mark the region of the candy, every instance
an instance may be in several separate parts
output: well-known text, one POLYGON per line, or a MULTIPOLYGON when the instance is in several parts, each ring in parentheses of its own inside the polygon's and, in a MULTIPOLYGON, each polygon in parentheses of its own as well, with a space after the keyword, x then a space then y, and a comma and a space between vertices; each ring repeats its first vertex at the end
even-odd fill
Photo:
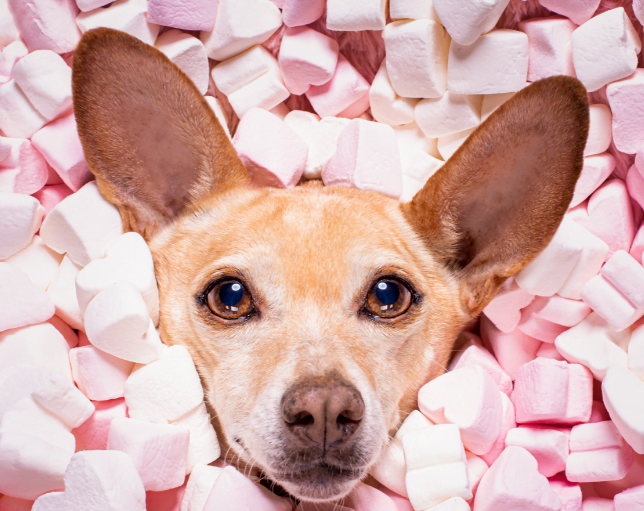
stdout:
POLYGON ((3 114, 0 118, 0 128, 7 137, 28 138, 45 125, 47 119, 40 114, 29 101, 14 79, 6 83, 0 86, 0 110, 3 114))
POLYGON ((644 383, 640 381, 636 375, 624 367, 614 366, 609 368, 602 384, 602 392, 604 403, 612 420, 619 432, 637 454, 644 454, 644 416, 642 408, 638 405, 644 396, 644 383))
POLYGON ((38 287, 32 283, 26 273, 16 267, 4 262, 0 262, 0 304, 0 332, 15 328, 38 323, 45 321, 55 314, 54 305, 44 289, 38 287))
POLYGON ((528 293, 519 287, 514 278, 510 277, 502 285, 495 296, 482 311, 494 324, 498 329, 505 333, 510 333, 516 328, 521 318, 521 309, 529 305, 534 298, 534 295, 528 293))
POLYGON ((282 20, 287 27, 296 27, 305 25, 309 25, 321 17, 325 10, 326 4, 325 0, 283 0, 282 15, 282 20))
POLYGON ((211 31, 213 29, 217 12, 217 2, 212 2, 208 0, 150 0, 148 4, 148 20, 152 23, 165 26, 173 27, 178 29, 189 30, 211 31))
POLYGON ((453 40, 460 45, 471 45, 483 34, 488 32, 494 28, 501 15, 508 4, 510 0, 494 0, 490 1, 470 0, 459 2, 453 2, 449 0, 433 0, 433 6, 443 25, 453 40))
POLYGON ((326 22, 327 28, 331 30, 344 31, 381 30, 385 28, 386 18, 386 0, 360 0, 348 3, 343 0, 327 0, 327 11, 326 22))
POLYGON ((376 121, 395 126, 410 123, 414 121, 414 107, 418 101, 411 98, 403 98, 397 95, 391 84, 387 73, 386 62, 387 61, 383 60, 369 91, 369 100, 371 107, 371 113, 376 121))
POLYGON ((585 157, 581 174, 576 184, 574 194, 569 207, 574 207, 580 204, 585 200, 608 178, 615 168, 616 164, 615 158, 609 153, 604 153, 585 157))
POLYGON ((221 451, 215 430, 214 430, 211 417, 206 408, 205 403, 201 404, 172 422, 173 425, 184 427, 190 431, 190 438, 187 453, 185 469, 185 473, 189 474, 195 465, 211 463, 220 457, 221 451))
POLYGON ((134 367, 134 363, 120 359, 91 346, 85 346, 72 349, 69 354, 69 359, 71 366, 74 380, 82 392, 91 400, 102 401, 123 397, 124 383, 134 367))
MULTIPOLYGON (((191 79, 201 94, 205 94, 208 90, 209 74, 208 58, 203 44, 199 39, 178 30, 169 30, 158 37, 155 43, 155 47, 161 51, 191 79)), ((203 12, 203 9, 196 12, 203 12)))
POLYGON ((600 0, 539 0, 540 4, 549 10, 570 18, 575 24, 580 25, 588 21, 593 15, 600 3, 600 0))
POLYGON ((442 97, 437 99, 423 99, 415 107, 415 119, 418 125, 428 138, 439 138, 476 127, 480 122, 480 114, 482 98, 478 96, 471 96, 455 94, 446 91, 442 97))
POLYGON ((44 209, 37 200, 32 197, 18 194, 0 192, 0 238, 2 242, 0 246, 0 260, 8 258, 28 246, 41 225, 44 209))
POLYGON ((584 151, 584 156, 591 156, 605 152, 610 147, 611 137, 612 114, 608 106, 603 104, 595 104, 589 106, 590 124, 587 141, 584 151))
POLYGON ((636 105, 640 105, 644 94, 644 71, 635 69, 633 74, 621 80, 609 84, 606 89, 606 95, 613 115, 612 130, 615 145, 618 150, 632 155, 644 146, 644 139, 642 128, 644 118, 636 105))
POLYGON ((105 450, 107 447, 107 442, 110 425, 115 418, 125 418, 127 415, 127 409, 123 398, 110 400, 93 402, 95 409, 94 413, 85 421, 74 430, 75 434, 80 438, 87 450, 105 450))
POLYGON ((73 262, 69 256, 65 255, 47 291, 56 308, 56 314, 67 323, 74 328, 84 331, 84 325, 83 316, 80 311, 76 294, 75 278, 82 267, 73 262))
POLYGON ((184 495, 181 504, 181 511, 203 511, 205 505, 209 494, 216 481, 223 469, 219 467, 199 464, 194 467, 189 477, 184 495))
POLYGON ((505 441, 506 446, 517 446, 525 449, 534 456, 538 463, 538 472, 546 477, 550 477, 566 469, 566 460, 569 454, 569 446, 568 446, 570 434, 568 430, 543 428, 537 427, 527 427, 524 426, 508 431, 505 441))

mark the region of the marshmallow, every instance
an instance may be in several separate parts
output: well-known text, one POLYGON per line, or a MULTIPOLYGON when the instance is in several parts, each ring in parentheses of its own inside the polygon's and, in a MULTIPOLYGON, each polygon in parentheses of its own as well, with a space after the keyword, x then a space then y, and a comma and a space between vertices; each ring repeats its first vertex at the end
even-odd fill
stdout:
POLYGON ((612 154, 606 152, 601 154, 585 157, 581 174, 576 184, 574 194, 569 207, 571 208, 580 204, 585 200, 608 178, 615 168, 616 161, 612 154))
POLYGON ((134 367, 134 363, 120 359, 91 346, 86 346, 72 349, 69 354, 73 377, 80 390, 91 400, 102 401, 123 397, 125 381, 134 367))
POLYGON ((344 31, 381 30, 385 28, 386 20, 386 0, 362 0, 358 3, 347 2, 343 0, 327 0, 327 4, 326 25, 329 30, 344 31))
POLYGON ((483 454, 490 450, 498 436, 501 427, 502 415, 502 404, 499 390, 494 381, 481 366, 466 366, 438 377, 428 383, 420 389, 418 399, 420 411, 436 424, 452 423, 459 426, 464 446, 475 454, 483 454))
POLYGON ((505 447, 505 441, 508 431, 517 427, 514 405, 508 396, 502 393, 501 395, 502 407, 502 420, 499 435, 489 451, 481 455, 481 459, 490 467, 500 455, 505 447))
POLYGON ((93 260, 79 272, 76 278, 76 293, 81 313, 84 314, 90 301, 100 292, 118 282, 125 281, 130 282, 140 293, 146 305, 150 317, 156 326, 159 319, 159 298, 152 255, 144 239, 137 233, 129 232, 120 236, 112 247, 107 250, 105 258, 93 260))
POLYGON ((311 85, 320 86, 331 80, 335 72, 338 59, 338 43, 329 37, 307 27, 286 28, 280 45, 279 64, 286 87, 291 94, 301 95, 308 91, 311 85))
POLYGON ((36 500, 32 511, 145 511, 146 507, 145 492, 142 481, 136 470, 134 463, 128 455, 119 451, 83 451, 75 454, 65 472, 64 481, 65 491, 44 495, 36 500))
POLYGON ((48 120, 54 119, 70 108, 72 103, 71 88, 71 69, 59 55, 50 50, 37 50, 24 57, 17 62, 12 71, 13 76, 17 84, 34 107, 48 120))
POLYGON ((9 137, 28 138, 45 125, 48 120, 38 112, 29 101, 14 79, 10 81, 0 86, 0 110, 3 114, 0 118, 0 128, 5 135, 9 137))
POLYGON ((185 469, 185 474, 189 474, 195 465, 211 463, 220 457, 221 451, 217 436, 213 426, 211 418, 206 408, 205 403, 202 403, 176 420, 171 424, 187 428, 190 432, 190 438, 187 453, 185 469))
POLYGON ((600 4, 600 0, 539 0, 539 3, 544 7, 549 10, 567 17, 577 25, 581 25, 589 20, 593 15, 600 4))
POLYGON ((40 234, 44 242, 55 251, 61 253, 67 253, 72 260, 79 265, 84 266, 94 259, 104 257, 107 250, 123 232, 121 217, 116 207, 105 200, 101 195, 95 182, 90 182, 85 185, 77 192, 60 202, 46 217, 41 229, 40 234))
POLYGON ((325 164, 332 157, 336 150, 338 135, 350 121, 344 118, 328 117, 321 119, 315 114, 303 111, 294 110, 285 116, 284 123, 294 131, 307 143, 309 150, 306 164, 303 175, 307 179, 315 179, 320 177, 325 164))
POLYGON ((393 501, 387 495, 375 488, 366 484, 359 482, 352 492, 344 498, 343 502, 348 508, 357 511, 368 511, 376 509, 379 511, 397 511, 397 507, 393 501))
POLYGON ((47 214, 61 201, 72 193, 72 190, 63 183, 50 186, 45 186, 33 194, 33 197, 39 201, 44 208, 47 214))
POLYGON ((519 287, 514 278, 510 276, 502 285, 495 296, 482 311, 486 317, 490 319, 498 329, 505 333, 511 333, 517 326, 521 318, 521 310, 532 302, 534 295, 528 293, 519 287))
POLYGON ((614 501, 615 511, 626 511, 635 510, 644 504, 644 485, 639 485, 634 487, 627 489, 615 496, 614 501))
POLYGON ((74 430, 75 434, 82 442, 87 450, 105 450, 107 447, 108 434, 111 422, 116 418, 125 418, 127 415, 127 409, 123 398, 111 400, 94 402, 95 410, 93 414, 84 422, 74 430))
POLYGON ((57 316, 52 316, 47 322, 56 328, 61 334, 65 339, 67 343, 69 348, 71 349, 77 346, 79 342, 78 334, 73 330, 70 326, 57 316))
POLYGON ((482 367, 490 376, 493 379, 500 391, 509 396, 512 390, 512 381, 508 374, 504 371, 489 351, 477 343, 471 345, 459 353, 456 354, 450 363, 449 368, 450 371, 456 370, 463 367, 478 366, 482 367))
POLYGON ((627 367, 626 347, 630 338, 629 330, 618 332, 609 326, 605 320, 596 313, 592 313, 576 326, 558 336, 555 342, 556 349, 570 362, 582 364, 588 368, 597 380, 602 381, 608 368, 615 365, 627 367))
POLYGON ((430 19, 439 23, 441 23, 431 1, 417 0, 390 0, 389 5, 389 12, 391 17, 394 21, 398 20, 409 19, 417 20, 420 19, 430 19))
POLYGON ((640 261, 643 259, 644 247, 644 230, 641 225, 635 236, 632 244, 629 253, 633 258, 640 261))
POLYGON ((505 442, 506 446, 515 446, 522 447, 532 454, 538 463, 538 469, 539 473, 546 477, 550 477, 566 469, 566 460, 569 454, 569 446, 568 446, 570 434, 568 430, 533 427, 527 427, 523 426, 509 431, 506 437, 505 442))
POLYGON ((65 255, 47 291, 56 308, 56 314, 73 328, 85 331, 83 316, 80 311, 76 293, 75 279, 82 267, 73 262, 68 255, 65 255))
POLYGON ((453 40, 460 45, 471 45, 483 34, 488 32, 494 28, 501 15, 508 4, 510 0, 494 0, 490 1, 470 0, 455 2, 448 0, 433 0, 433 6, 443 25, 453 40))
POLYGON ((487 463, 477 456, 466 450, 466 457, 468 478, 473 494, 475 495, 481 480, 483 476, 488 469, 487 463))
POLYGON ((613 501, 610 499, 606 499, 598 497, 594 497, 590 496, 592 497, 585 498, 582 503, 582 511, 615 511, 614 508, 613 501))
POLYGON ((19 31, 22 38, 31 51, 40 50, 50 50, 60 54, 66 53, 74 50, 80 39, 81 35, 75 23, 75 19, 78 13, 78 8, 74 0, 63 0, 53 3, 48 0, 9 0, 9 5, 15 24, 19 31))
POLYGON ((34 235, 39 229, 41 225, 44 209, 37 200, 26 195, 0 192, 0 238, 2 242, 0 246, 0 260, 8 258, 28 246, 34 235))
POLYGON ((214 67, 211 73, 213 79, 218 89, 227 96, 249 84, 263 75, 269 72, 278 72, 278 65, 277 61, 270 52, 260 45, 256 45, 251 48, 220 63, 214 67))
POLYGON ((94 346, 116 357, 133 362, 146 364, 157 360, 161 355, 164 346, 161 341, 148 312, 147 306, 137 288, 130 281, 117 281, 116 283, 100 291, 92 300, 87 307, 84 317, 85 330, 90 341, 94 346))
POLYGON ((510 92, 508 93, 492 94, 484 95, 483 98, 481 108, 481 121, 485 120, 500 106, 507 101, 517 93, 515 92, 510 92))
POLYGON ((203 511, 214 511, 252 509, 267 511, 292 511, 292 506, 290 500, 279 497, 265 488, 255 483, 231 466, 227 466, 220 472, 204 506, 203 511))
POLYGON ((530 336, 549 343, 554 343, 557 336, 564 332, 570 327, 575 326, 591 313, 591 308, 582 301, 566 299, 556 295, 549 298, 543 297, 537 297, 527 307, 522 310, 522 318, 518 326, 521 331, 530 336))
POLYGON ((82 33, 94 28, 103 27, 111 28, 125 32, 134 37, 153 46, 160 29, 159 25, 148 22, 147 14, 148 4, 147 0, 117 0, 111 4, 106 8, 100 8, 85 12, 80 13, 76 19, 76 22, 82 33))
POLYGON ((612 136, 611 132, 612 116, 610 109, 606 104, 594 104, 589 107, 590 124, 587 141, 584 151, 584 157, 603 153, 609 148, 612 136))
POLYGON ((99 8, 97 7, 102 7, 112 2, 108 0, 76 0, 78 6, 81 11, 84 12, 90 11, 99 8))
POLYGON ((386 61, 383 60, 370 88, 369 93, 369 99, 371 107, 371 113, 376 121, 394 126, 410 123, 414 121, 414 107, 418 100, 398 96, 392 86, 387 74, 386 61))
POLYGON ((13 17, 9 9, 7 0, 3 0, 0 4, 0 49, 2 49, 20 37, 18 30, 14 22, 13 17))
POLYGON ((607 84, 631 75, 637 67, 637 55, 641 50, 641 42, 630 20, 622 7, 618 7, 604 12, 587 21, 573 32, 571 40, 573 62, 577 77, 584 85, 590 93, 607 84))
POLYGON ((19 193, 29 195, 38 192, 46 184, 49 177, 49 170, 45 159, 29 140, 18 138, 3 138, 0 142, 5 142, 11 151, 0 163, 0 191, 19 193))
POLYGON ((322 85, 312 85, 305 94, 316 113, 322 117, 341 115, 361 99, 366 98, 368 104, 368 96, 369 84, 348 61, 343 55, 339 53, 337 64, 332 78, 322 85))
POLYGON ((409 202, 425 185, 431 176, 439 170, 445 162, 421 151, 403 152, 402 149, 400 154, 402 169, 402 190, 400 198, 400 202, 409 202))
POLYGON ((644 178, 640 173, 636 165, 632 165, 629 169, 626 178, 626 183, 628 192, 631 198, 637 202, 641 207, 644 202, 644 178))
POLYGON ((232 139, 228 125, 226 113, 224 111, 223 104, 221 100, 212 96, 206 96, 204 98, 213 112, 214 112, 216 117, 229 139, 232 139))
POLYGON ((213 29, 217 12, 217 3, 206 0, 150 0, 148 3, 148 13, 147 17, 150 22, 159 25, 177 28, 178 29, 200 31, 209 31, 213 29))
POLYGON ((173 511, 180 511, 180 507, 183 496, 185 492, 187 482, 184 482, 182 485, 175 488, 159 492, 150 491, 146 492, 146 508, 151 509, 173 511))
POLYGON ((568 19, 555 16, 544 18, 534 18, 519 22, 518 28, 528 36, 529 48, 529 62, 527 79, 531 82, 552 76, 560 75, 575 76, 575 72, 572 59, 571 44, 571 36, 577 26, 568 19))
POLYGON ((269 39, 271 35, 279 29, 282 23, 279 9, 269 0, 219 0, 213 31, 203 31, 200 36, 209 58, 219 61, 225 60, 269 39))
POLYGON ((644 70, 636 69, 634 73, 626 78, 609 84, 606 89, 606 94, 612 113, 612 132, 615 145, 618 150, 632 155, 644 146, 643 124, 641 115, 638 108, 634 108, 634 105, 639 105, 644 99, 644 70))
POLYGON ((644 285, 644 268, 624 250, 616 251, 602 269, 600 274, 589 281, 582 290, 582 298, 594 311, 608 322, 615 330, 620 331, 631 325, 644 314, 644 294, 641 290, 644 285))
POLYGON ((351 186, 364 190, 376 191, 397 199, 401 195, 402 181, 400 155, 393 128, 384 124, 357 119, 353 119, 338 135, 336 152, 327 162, 322 172, 322 180, 326 186, 342 185, 351 186))
POLYGON ((0 498, 0 511, 31 511, 34 502, 27 500, 14 498, 6 495, 0 498))
POLYGON ((515 92, 524 87, 526 81, 528 69, 528 37, 522 32, 505 29, 498 29, 483 35, 471 45, 467 46, 459 44, 454 40, 450 44, 447 74, 447 89, 454 94, 493 94, 515 92))
POLYGON ((519 368, 514 389, 514 399, 517 423, 535 422, 557 424, 571 424, 588 421, 592 407, 592 388, 593 380, 590 371, 583 366, 550 359, 538 358, 519 368))
POLYGON ((190 475, 182 501, 180 511, 203 511, 210 492, 223 469, 219 467, 200 464, 194 467, 190 475))
POLYGON ((392 127, 396 136, 401 155, 401 161, 410 153, 423 152, 435 159, 440 159, 440 154, 437 148, 437 139, 433 139, 427 138, 415 122, 411 123, 392 127))
POLYGON ((289 126, 270 113, 259 108, 252 108, 243 117, 234 136, 233 143, 242 162, 246 168, 253 182, 259 186, 272 186, 284 188, 295 186, 302 176, 308 157, 308 145, 289 126))
POLYGON ((199 377, 189 353, 183 346, 175 345, 166 349, 160 359, 147 365, 135 369, 126 382, 125 387, 125 397, 130 417, 156 423, 164 423, 175 421, 198 406, 203 400, 203 391, 199 377))
POLYGON ((562 511, 582 511, 582 493, 580 485, 571 483, 562 475, 558 475, 549 479, 550 488, 558 495, 562 502, 562 511))
POLYGON ((628 343, 628 368, 636 374, 640 379, 644 380, 644 323, 639 323, 633 330, 631 334, 630 340, 628 343))
POLYGON ((383 32, 386 51, 386 63, 388 76, 395 91, 400 96, 410 98, 439 98, 445 93, 447 81, 447 71, 449 47, 449 36, 443 27, 437 22, 427 19, 409 21, 398 21, 388 24, 383 32))
POLYGON ((233 108, 238 117, 242 118, 252 108, 261 108, 267 110, 272 110, 290 96, 283 82, 279 72, 267 72, 247 85, 235 91, 228 96, 228 100, 233 108))
POLYGON ((77 131, 75 116, 71 114, 49 124, 34 134, 32 138, 32 143, 56 171, 63 181, 71 190, 76 191, 94 178, 88 167, 77 131))
POLYGON ((547 358, 555 360, 564 361, 565 359, 559 352, 554 344, 550 343, 544 342, 541 346, 537 352, 537 357, 547 358))
POLYGON ((296 27, 305 25, 309 25, 321 17, 325 10, 326 4, 325 0, 283 0, 282 15, 282 20, 287 27, 296 27))
POLYGON ((437 148, 442 158, 446 161, 452 156, 474 131, 476 128, 469 129, 439 138, 437 144, 437 148))
POLYGON ((406 433, 402 438, 403 447, 407 471, 406 478, 406 486, 410 501, 415 509, 427 509, 451 497, 460 497, 467 500, 473 496, 468 478, 465 454, 459 434, 459 428, 453 424, 440 424, 413 430, 406 433))
POLYGON ((521 447, 511 446, 506 448, 499 457, 484 475, 479 485, 474 505, 474 511, 496 511, 502 509, 526 509, 544 511, 561 511, 561 501, 557 495, 550 486, 547 479, 538 472, 538 463, 530 453, 521 447))
POLYGON ((187 428, 165 424, 155 424, 128 418, 116 418, 111 423, 108 436, 107 449, 121 451, 129 455, 133 462, 140 476, 146 491, 163 491, 182 485, 185 477, 185 468, 190 432, 187 428))
POLYGON ((415 119, 418 125, 428 138, 433 138, 443 137, 474 128, 480 124, 480 113, 482 100, 481 96, 471 96, 455 94, 446 91, 442 97, 437 99, 423 99, 415 106, 415 119))
POLYGON ((2 51, 2 55, 0 58, 0 77, 2 77, 2 83, 4 83, 10 79, 12 70, 17 61, 27 55, 29 51, 27 47, 21 39, 17 39, 6 46, 2 51))
POLYGON ((16 328, 43 322, 53 316, 55 312, 55 307, 45 290, 32 283, 27 274, 17 267, 4 262, 0 262, 0 304, 0 332, 16 328))
POLYGON ((369 121, 373 121, 373 117, 366 111, 370 108, 369 98, 369 94, 367 93, 360 97, 350 105, 339 113, 336 115, 339 117, 350 119, 360 118, 369 121))
POLYGON ((178 30, 170 30, 161 34, 154 44, 156 48, 162 52, 190 78, 201 94, 206 94, 208 89, 209 77, 209 71, 208 58, 203 43, 197 38, 178 30))
POLYGON ((644 395, 644 384, 634 373, 623 367, 613 366, 608 369, 602 385, 602 392, 604 403, 612 420, 619 432, 633 449, 639 454, 644 454, 644 415, 640 404, 644 395))

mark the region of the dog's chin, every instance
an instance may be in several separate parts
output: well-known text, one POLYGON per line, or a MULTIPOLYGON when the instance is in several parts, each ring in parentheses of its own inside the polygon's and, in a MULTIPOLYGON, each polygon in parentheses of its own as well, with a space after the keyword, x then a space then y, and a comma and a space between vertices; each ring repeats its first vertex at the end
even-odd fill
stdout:
POLYGON ((358 483, 367 474, 367 468, 340 467, 321 462, 314 465, 294 471, 272 473, 271 478, 285 489, 292 496, 300 500, 312 502, 328 502, 338 500, 349 494, 358 483))

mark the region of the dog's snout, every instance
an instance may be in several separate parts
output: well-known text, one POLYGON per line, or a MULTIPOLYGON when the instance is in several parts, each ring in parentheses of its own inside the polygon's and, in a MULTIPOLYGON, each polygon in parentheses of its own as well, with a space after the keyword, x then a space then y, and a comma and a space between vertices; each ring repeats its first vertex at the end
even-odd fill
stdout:
POLYGON ((355 432, 359 427, 364 414, 364 402, 361 395, 355 387, 336 377, 322 377, 298 383, 291 387, 284 395, 282 399, 282 417, 288 430, 295 436, 303 446, 321 446, 325 449, 337 447, 346 442, 355 432))

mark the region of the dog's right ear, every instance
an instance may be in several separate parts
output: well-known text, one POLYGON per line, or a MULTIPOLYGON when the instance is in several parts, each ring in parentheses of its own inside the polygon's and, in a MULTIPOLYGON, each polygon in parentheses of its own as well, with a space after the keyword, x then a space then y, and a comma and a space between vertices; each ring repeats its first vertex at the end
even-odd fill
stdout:
POLYGON ((86 32, 80 42, 74 56, 73 71, 74 109, 80 137, 88 164, 95 176, 101 193, 119 208, 123 219, 124 229, 138 232, 147 238, 202 198, 248 184, 246 172, 232 145, 211 109, 190 79, 161 52, 129 35, 112 29, 100 28, 86 32))

